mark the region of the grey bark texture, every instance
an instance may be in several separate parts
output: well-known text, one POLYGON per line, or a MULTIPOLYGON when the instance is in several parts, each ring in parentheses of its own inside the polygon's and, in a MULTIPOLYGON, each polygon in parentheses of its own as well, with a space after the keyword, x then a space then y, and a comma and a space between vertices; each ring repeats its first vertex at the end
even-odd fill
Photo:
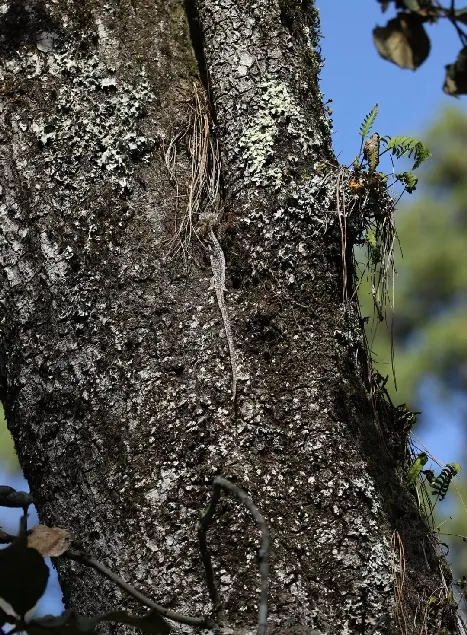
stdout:
MULTIPOLYGON (((209 500, 212 478, 222 474, 245 489, 265 516, 271 533, 270 632, 308 632, 311 627, 328 634, 369 632, 377 619, 380 633, 457 632, 454 610, 447 602, 428 612, 429 596, 445 598, 449 580, 411 494, 405 489, 390 441, 391 409, 380 408, 378 430, 368 388, 368 362, 356 304, 343 301, 342 250, 336 203, 337 164, 331 151, 330 128, 319 90, 318 22, 314 2, 299 0, 186 0, 55 0, 9 0, 0 16, 2 193, 0 202, 2 274, 1 389, 9 426, 43 523, 67 527, 86 549, 142 591, 171 609, 200 616, 211 612, 196 536, 197 519, 209 500), (217 245, 225 257, 226 290, 216 287, 217 245)), ((253 633, 257 617, 257 527, 244 509, 228 498, 209 536, 227 626, 253 633)), ((86 615, 127 603, 119 592, 76 563, 57 562, 66 600, 86 615)))

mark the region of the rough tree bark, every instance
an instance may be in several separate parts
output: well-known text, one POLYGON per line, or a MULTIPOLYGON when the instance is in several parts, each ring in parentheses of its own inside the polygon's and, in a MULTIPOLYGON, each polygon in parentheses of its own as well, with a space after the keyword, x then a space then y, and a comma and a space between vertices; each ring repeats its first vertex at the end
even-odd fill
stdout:
MULTIPOLYGON (((1 15, 1 144, 3 179, 1 199, 2 283, 1 388, 9 427, 43 522, 67 527, 93 554, 160 603, 195 615, 211 611, 194 530, 215 474, 230 478, 247 490, 266 517, 272 534, 270 628, 313 627, 327 633, 361 632, 382 616, 379 633, 456 631, 453 610, 446 603, 435 618, 426 612, 429 595, 442 596, 444 581, 439 558, 411 495, 404 489, 388 434, 394 418, 390 408, 380 411, 378 432, 368 386, 368 363, 355 301, 343 301, 341 238, 336 208, 337 166, 317 80, 320 67, 317 12, 312 0, 181 0, 7 0, 1 15), (224 253, 226 261, 226 293, 211 279, 224 253), (405 583, 395 537, 399 536, 405 552, 405 583)), ((226 502, 210 538, 228 624, 249 633, 256 627, 258 529, 235 502, 226 502)), ((66 598, 83 613, 96 613, 123 601, 121 595, 79 564, 60 562, 59 572, 66 598)))

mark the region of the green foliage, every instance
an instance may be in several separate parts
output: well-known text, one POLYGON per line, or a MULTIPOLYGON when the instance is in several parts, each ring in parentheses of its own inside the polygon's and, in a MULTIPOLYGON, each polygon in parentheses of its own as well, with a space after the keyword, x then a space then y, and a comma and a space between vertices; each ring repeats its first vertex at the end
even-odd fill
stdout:
POLYGON ((398 159, 405 155, 414 159, 414 163, 412 169, 416 169, 427 159, 432 156, 430 150, 420 141, 410 137, 404 136, 396 136, 386 140, 386 146, 398 159))
POLYGON ((437 496, 439 500, 443 500, 448 492, 449 486, 451 482, 453 477, 458 474, 461 470, 461 466, 456 463, 448 463, 445 467, 437 477, 433 480, 431 484, 432 488, 432 494, 437 496))
POLYGON ((378 104, 375 104, 371 111, 366 116, 360 127, 360 135, 363 141, 366 138, 370 131, 378 113, 378 104))
POLYGON ((404 185, 404 189, 409 193, 411 193, 415 190, 418 183, 418 177, 411 172, 402 172, 395 174, 396 180, 400 182, 404 185))
MULTIPOLYGON (((417 408, 416 394, 422 378, 428 376, 435 377, 440 389, 445 391, 454 384, 458 390, 467 389, 467 305, 466 301, 467 277, 467 183, 467 114, 452 108, 447 110, 422 141, 433 151, 433 158, 422 167, 421 180, 424 185, 424 194, 409 206, 402 207, 397 215, 397 234, 401 248, 395 250, 395 267, 397 274, 395 281, 395 311, 392 333, 384 323, 370 322, 368 335, 377 368, 382 375, 391 375, 391 336, 393 339, 395 366, 398 388, 397 395, 392 378, 388 384, 388 391, 395 402, 406 402, 412 410, 417 408)), ((371 283, 363 279, 359 290, 363 315, 370 315, 374 312, 371 283)))
POLYGON ((457 483, 452 498, 456 504, 454 508, 454 513, 450 513, 450 517, 441 527, 441 531, 448 535, 444 540, 450 540, 451 544, 451 558, 456 574, 464 577, 467 573, 467 510, 466 506, 467 496, 467 481, 465 478, 457 483))
MULTIPOLYGON (((444 466, 440 472, 436 477, 433 469, 423 469, 429 458, 437 462, 429 452, 422 451, 415 454, 417 447, 412 436, 409 442, 409 448, 413 459, 412 463, 407 471, 407 484, 411 489, 412 493, 416 496, 419 507, 424 511, 427 520, 435 532, 434 512, 438 502, 442 501, 446 496, 450 487, 452 480, 461 470, 461 466, 457 463, 450 463, 444 466)), ((405 403, 403 406, 399 406, 398 409, 406 409, 405 403)))
POLYGON ((8 470, 17 471, 20 469, 18 459, 15 450, 13 440, 7 426, 3 411, 3 408, 0 402, 0 461, 8 470))
POLYGON ((376 237, 374 230, 370 229, 366 233, 365 238, 368 249, 370 259, 373 266, 377 265, 381 262, 382 256, 382 248, 376 237))
MULTIPOLYGON (((443 401, 445 418, 462 415, 463 400, 452 401, 453 396, 467 391, 467 183, 467 112, 450 107, 443 113, 422 138, 433 154, 433 158, 421 167, 420 182, 423 186, 417 199, 397 212, 396 225, 401 248, 395 251, 395 308, 392 328, 376 318, 370 321, 367 333, 373 355, 374 365, 383 376, 389 375, 387 389, 394 403, 407 402, 412 410, 419 406, 419 389, 423 380, 430 379, 431 392, 443 401), (391 371, 391 337, 394 349, 394 362, 397 385, 396 391, 391 371)), ((462 472, 449 485, 450 504, 457 506, 458 513, 449 512, 452 520, 434 509, 440 524, 440 530, 448 535, 442 541, 451 541, 449 558, 459 575, 467 574, 467 547, 461 536, 467 536, 467 482, 462 472)), ((363 279, 359 290, 363 316, 374 314, 371 281, 363 279)), ((424 469, 420 474, 420 480, 426 479, 428 509, 433 506, 432 482, 441 469, 436 474, 424 469)), ((464 435, 465 448, 465 428, 459 433, 464 435)))
POLYGON ((408 471, 407 476, 407 481, 408 485, 414 485, 416 482, 424 466, 428 460, 428 456, 425 452, 421 452, 416 458, 413 462, 408 471))
MULTIPOLYGON (((377 103, 364 119, 360 127, 360 134, 362 141, 360 151, 354 162, 354 169, 361 170, 361 161, 366 159, 368 172, 377 175, 379 182, 388 182, 390 176, 383 173, 375 172, 382 155, 389 152, 398 159, 404 156, 414 159, 412 169, 416 169, 431 156, 431 152, 423 142, 408 136, 385 137, 375 133, 367 139, 378 113, 378 105, 377 103)), ((393 174, 396 181, 403 185, 404 191, 411 193, 415 190, 418 182, 418 177, 411 172, 405 171, 393 174)))

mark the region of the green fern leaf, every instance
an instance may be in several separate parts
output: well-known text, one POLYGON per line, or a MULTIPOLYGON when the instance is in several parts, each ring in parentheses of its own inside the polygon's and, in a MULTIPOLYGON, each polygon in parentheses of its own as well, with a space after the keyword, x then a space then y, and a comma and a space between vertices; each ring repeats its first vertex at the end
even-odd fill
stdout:
POLYGON ((414 485, 417 479, 420 474, 422 469, 427 462, 428 461, 428 457, 426 453, 422 451, 416 458, 410 467, 407 474, 407 481, 409 485, 414 485))
POLYGON ((422 142, 407 136, 396 136, 387 140, 387 149, 391 150, 392 154, 399 158, 405 155, 414 159, 414 163, 412 169, 416 169, 427 159, 431 156, 431 152, 429 150, 422 142))
POLYGON ((432 483, 432 495, 436 496, 441 501, 444 499, 448 491, 451 482, 453 477, 457 475, 461 469, 460 465, 456 463, 448 463, 445 467, 432 483))
POLYGON ((400 182, 404 185, 404 189, 409 193, 411 193, 415 190, 418 183, 418 177, 411 172, 402 172, 400 173, 396 173, 395 176, 396 180, 400 182))
POLYGON ((386 141, 388 149, 392 150, 392 153, 399 157, 404 155, 413 150, 418 141, 410 137, 404 136, 394 136, 396 137, 391 137, 386 141))
POLYGON ((419 142, 416 147, 414 157, 415 161, 412 169, 416 169, 426 160, 432 156, 432 154, 428 148, 421 142, 419 142))
POLYGON ((378 104, 375 104, 372 110, 366 116, 363 122, 360 127, 360 135, 363 141, 370 131, 376 117, 378 113, 378 104))

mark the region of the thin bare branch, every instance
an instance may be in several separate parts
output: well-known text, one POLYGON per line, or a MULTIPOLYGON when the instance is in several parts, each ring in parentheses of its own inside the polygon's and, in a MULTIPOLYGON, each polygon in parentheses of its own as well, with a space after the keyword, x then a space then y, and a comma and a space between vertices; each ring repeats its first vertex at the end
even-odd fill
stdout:
POLYGON ((201 517, 198 532, 200 543, 200 548, 205 568, 209 593, 215 609, 219 607, 219 600, 213 572, 211 559, 206 540, 206 533, 212 523, 217 504, 220 498, 221 489, 228 491, 239 499, 250 512, 259 526, 261 533, 261 545, 258 555, 260 579, 260 596, 257 635, 266 635, 267 623, 268 582, 269 570, 268 566, 269 544, 269 532, 265 520, 246 492, 239 487, 223 477, 216 477, 213 482, 212 496, 207 509, 201 517))
POLYGON ((192 626, 211 629, 216 627, 215 623, 207 617, 194 617, 185 615, 175 612, 160 605, 145 596, 130 585, 100 562, 83 552, 77 552, 68 551, 63 556, 96 570, 142 604, 155 611, 163 617, 174 621, 192 626))

